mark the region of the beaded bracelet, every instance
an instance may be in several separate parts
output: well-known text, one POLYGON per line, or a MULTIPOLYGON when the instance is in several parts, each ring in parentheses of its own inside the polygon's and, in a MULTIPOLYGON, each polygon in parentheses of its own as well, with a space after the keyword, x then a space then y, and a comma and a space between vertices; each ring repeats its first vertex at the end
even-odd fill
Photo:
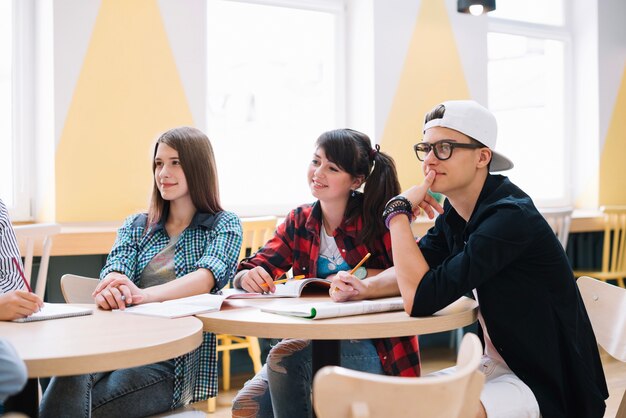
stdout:
POLYGON ((383 217, 385 224, 388 229, 391 218, 392 218, 398 214, 405 214, 409 218, 409 222, 412 222, 413 218, 413 212, 411 203, 408 199, 403 196, 399 195, 394 197, 388 201, 383 212, 383 217))
POLYGON ((387 229, 389 229, 389 227, 391 219, 398 215, 405 214, 408 218, 410 224, 412 221, 412 214, 409 212, 402 210, 398 210, 393 212, 392 212, 385 218, 385 222, 384 222, 387 229))

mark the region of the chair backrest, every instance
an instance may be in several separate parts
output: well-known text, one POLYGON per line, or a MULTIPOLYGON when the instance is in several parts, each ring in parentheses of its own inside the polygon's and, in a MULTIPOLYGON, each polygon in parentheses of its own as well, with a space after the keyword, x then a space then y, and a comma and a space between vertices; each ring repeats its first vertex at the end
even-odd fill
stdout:
POLYGON ((265 216, 263 217, 255 217, 241 218, 243 233, 242 244, 239 257, 239 261, 248 255, 247 251, 250 250, 250 253, 254 253, 266 243, 273 235, 276 229, 277 217, 273 216, 265 216))
POLYGON ((32 282, 32 267, 35 250, 41 254, 40 264, 37 279, 36 287, 34 291, 39 297, 44 298, 46 288, 49 259, 52 247, 53 236, 59 234, 62 227, 58 224, 51 223, 47 224, 32 224, 15 226, 14 229, 21 253, 24 258, 24 274, 30 285, 32 282))
POLYGON ((476 335, 468 333, 463 338, 457 358, 457 368, 455 374, 449 375, 412 378, 379 375, 351 370, 335 366, 324 367, 315 376, 313 386, 313 395, 314 407, 318 417, 322 418, 408 417, 421 416, 435 418, 475 417, 479 406, 479 398, 484 382, 484 375, 477 370, 482 354, 482 345, 476 335))
POLYGON ((573 207, 566 207, 562 208, 540 208, 539 210, 548 223, 552 228, 564 249, 567 247, 567 242, 569 234, 572 213, 573 211, 573 207))
POLYGON ((67 303, 95 303, 92 294, 100 280, 98 279, 92 278, 70 274, 64 274, 61 279, 61 290, 64 298, 67 303))
POLYGON ((592 325, 597 341, 604 349, 608 353, 615 358, 626 363, 626 327, 624 323, 624 318, 626 318, 626 289, 586 276, 581 276, 577 281, 578 286, 592 325))
POLYGON ((604 215, 604 233, 602 259, 602 272, 616 272, 626 270, 626 206, 605 206, 601 208, 604 215))

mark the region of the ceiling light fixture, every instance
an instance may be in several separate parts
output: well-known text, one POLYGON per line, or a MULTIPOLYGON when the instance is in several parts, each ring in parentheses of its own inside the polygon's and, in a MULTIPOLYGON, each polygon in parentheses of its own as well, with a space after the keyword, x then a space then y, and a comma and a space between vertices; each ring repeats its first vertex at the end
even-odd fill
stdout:
POLYGON ((476 16, 495 10, 496 8, 495 0, 457 0, 457 11, 461 13, 469 13, 476 16))

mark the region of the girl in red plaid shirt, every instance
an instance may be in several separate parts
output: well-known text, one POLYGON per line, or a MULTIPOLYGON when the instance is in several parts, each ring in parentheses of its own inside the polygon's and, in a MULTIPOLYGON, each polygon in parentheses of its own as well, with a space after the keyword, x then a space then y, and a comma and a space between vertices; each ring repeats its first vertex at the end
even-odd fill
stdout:
MULTIPOLYGON (((368 253, 372 253, 364 268, 354 273, 361 279, 375 275, 392 265, 392 258, 390 236, 380 217, 386 202, 401 191, 394 162, 390 156, 380 152, 377 144, 373 149, 370 140, 365 134, 349 129, 341 129, 324 133, 317 139, 307 174, 308 185, 317 202, 298 207, 289 213, 272 238, 258 252, 241 261, 233 285, 250 292, 259 292, 275 290, 273 280, 292 268, 294 275, 331 278, 340 271, 349 271, 368 253)), ((285 339, 271 349, 265 366, 255 377, 246 383, 233 402, 233 417, 306 417, 312 415, 311 398, 311 346, 308 340, 285 339)), ((341 366, 374 373, 407 376, 418 376, 420 371, 417 337, 341 341, 341 366)))

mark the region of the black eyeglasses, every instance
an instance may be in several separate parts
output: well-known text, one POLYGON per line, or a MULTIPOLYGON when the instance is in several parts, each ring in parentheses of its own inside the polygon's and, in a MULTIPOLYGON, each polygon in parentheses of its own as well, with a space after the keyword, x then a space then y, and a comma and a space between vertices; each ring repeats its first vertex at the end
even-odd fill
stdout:
POLYGON ((419 161, 424 161, 426 157, 431 150, 433 151, 437 159, 442 160, 446 160, 451 157, 454 149, 457 148, 473 149, 484 148, 485 146, 481 144, 471 144, 459 143, 448 140, 442 140, 431 144, 424 142, 418 143, 413 146, 415 153, 419 161))

